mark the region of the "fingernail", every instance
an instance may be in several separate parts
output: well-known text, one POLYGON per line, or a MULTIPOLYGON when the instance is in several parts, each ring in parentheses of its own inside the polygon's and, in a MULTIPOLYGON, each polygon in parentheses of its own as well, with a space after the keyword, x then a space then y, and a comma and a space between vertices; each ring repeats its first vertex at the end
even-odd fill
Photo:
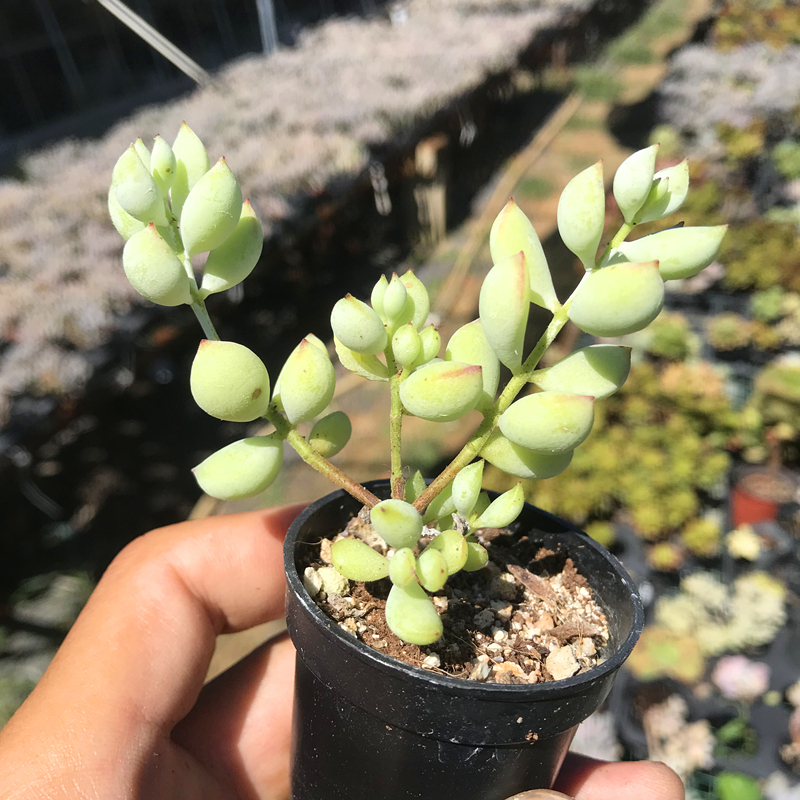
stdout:
POLYGON ((538 789, 520 793, 506 799, 507 800, 574 800, 571 797, 560 792, 548 789, 538 789))

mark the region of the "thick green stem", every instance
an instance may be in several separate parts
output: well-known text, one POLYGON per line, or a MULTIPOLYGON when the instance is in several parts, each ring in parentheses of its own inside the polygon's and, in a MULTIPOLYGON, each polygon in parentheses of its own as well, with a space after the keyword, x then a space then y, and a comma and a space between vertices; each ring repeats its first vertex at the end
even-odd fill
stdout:
POLYGON ((624 223, 615 235, 609 242, 595 265, 601 264, 611 250, 621 244, 633 229, 636 223, 624 223))
POLYGON ((191 307, 199 322, 207 339, 219 342, 220 338, 216 331, 205 306, 205 302, 194 293, 191 307))
POLYGON ((413 504, 421 513, 439 493, 453 480, 460 470, 467 466, 479 453, 497 427, 500 417, 513 401, 532 376, 542 356, 566 323, 570 304, 569 300, 557 310, 543 335, 521 367, 508 383, 490 411, 485 415, 484 420, 464 447, 443 471, 426 489, 413 504))
POLYGON ((380 502, 376 496, 348 475, 337 468, 315 450, 288 420, 281 414, 271 408, 264 417, 274 425, 279 436, 286 440, 307 464, 316 470, 338 486, 344 489, 361 503, 370 508, 380 502))
POLYGON ((385 352, 389 374, 390 395, 391 399, 389 432, 390 436, 391 482, 391 496, 395 499, 404 499, 404 481, 402 471, 402 426, 403 408, 399 393, 402 374, 398 368, 389 342, 385 352))

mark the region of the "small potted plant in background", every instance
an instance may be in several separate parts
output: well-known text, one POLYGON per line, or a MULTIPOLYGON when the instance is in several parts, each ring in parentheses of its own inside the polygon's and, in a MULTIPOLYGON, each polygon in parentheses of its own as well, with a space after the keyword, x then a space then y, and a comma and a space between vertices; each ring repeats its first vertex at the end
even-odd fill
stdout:
POLYGON ((737 528, 743 524, 777 519, 780 505, 795 500, 798 486, 796 475, 784 466, 784 451, 796 442, 800 410, 800 367, 791 362, 776 361, 763 369, 756 378, 754 395, 743 412, 739 438, 744 448, 745 459, 764 462, 760 465, 741 469, 732 490, 730 512, 732 527, 737 528))
POLYGON ((350 423, 342 412, 325 413, 334 393, 335 371, 323 342, 309 335, 294 349, 274 382, 256 353, 234 342, 220 341, 205 307, 206 297, 240 283, 258 262, 262 240, 261 225, 223 157, 212 167, 200 140, 184 123, 172 147, 157 136, 150 152, 140 139, 121 156, 112 175, 108 209, 124 239, 123 266, 133 286, 154 303, 192 306, 205 334, 191 368, 191 392, 202 409, 221 420, 246 423, 264 417, 275 429, 266 435, 244 438, 213 454, 194 469, 200 486, 211 495, 228 500, 260 493, 277 477, 286 444, 342 489, 301 513, 286 538, 287 620, 297 651, 292 795, 296 800, 374 796, 387 800, 444 794, 488 800, 551 784, 577 725, 599 705, 642 628, 642 608, 632 583, 612 555, 577 529, 525 504, 520 484, 492 499, 481 489, 484 461, 520 478, 546 478, 563 471, 593 426, 595 402, 615 392, 628 377, 630 349, 608 344, 586 346, 542 370, 538 361, 568 320, 589 334, 610 338, 643 329, 662 311, 665 280, 689 277, 701 271, 717 254, 726 226, 667 229, 630 243, 624 240, 637 224, 662 219, 678 209, 689 191, 687 163, 655 172, 657 145, 632 154, 615 173, 614 194, 626 221, 597 259, 606 214, 602 162, 578 174, 565 188, 558 206, 559 233, 587 270, 571 298, 559 302, 536 230, 511 200, 496 219, 490 236, 493 265, 480 288, 479 318, 456 331, 444 348, 429 316, 428 292, 412 271, 377 281, 368 304, 348 294, 331 311, 333 342, 342 366, 368 380, 385 382, 390 393, 391 479, 361 486, 329 461, 351 437, 350 423), (403 416, 447 423, 475 410, 484 418, 461 451, 433 480, 404 472, 401 449, 403 416), (552 320, 530 354, 522 351, 531 302, 552 312, 552 320), (209 253, 199 282, 191 258, 209 253), (498 394, 501 365, 512 377, 498 394))

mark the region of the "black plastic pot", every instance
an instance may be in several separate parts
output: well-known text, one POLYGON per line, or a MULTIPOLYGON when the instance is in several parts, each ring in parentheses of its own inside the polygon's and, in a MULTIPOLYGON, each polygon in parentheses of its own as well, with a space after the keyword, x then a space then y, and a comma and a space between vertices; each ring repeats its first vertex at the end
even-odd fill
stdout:
MULTIPOLYGON (((549 514, 527 505, 515 526, 550 549, 566 553, 589 582, 608 617, 611 636, 608 660, 590 672, 557 682, 527 686, 476 683, 435 674, 406 665, 361 644, 321 611, 305 590, 295 560, 300 551, 339 531, 361 506, 344 491, 338 491, 309 506, 294 522, 285 541, 284 558, 288 581, 286 610, 288 629, 297 652, 292 751, 292 800, 407 800, 437 797, 443 800, 501 800, 524 790, 550 787, 579 723, 591 714, 608 695, 616 673, 637 641, 643 627, 643 610, 635 586, 617 559, 584 533, 549 514)), ((387 482, 368 484, 378 496, 388 496, 387 482)))

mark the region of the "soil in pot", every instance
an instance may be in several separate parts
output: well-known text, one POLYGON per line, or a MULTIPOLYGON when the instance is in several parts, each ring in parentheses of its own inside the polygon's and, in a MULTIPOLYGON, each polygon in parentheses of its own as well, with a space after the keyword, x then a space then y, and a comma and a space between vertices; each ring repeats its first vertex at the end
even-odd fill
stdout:
MULTIPOLYGON (((388 579, 372 583, 354 583, 348 596, 319 592, 314 596, 319 608, 367 646, 409 664, 467 680, 508 684, 529 684, 563 679, 585 672, 600 663, 609 640, 608 624, 604 612, 596 602, 586 579, 578 573, 571 558, 543 547, 526 536, 517 537, 499 529, 485 529, 477 534, 491 557, 486 567, 477 573, 457 573, 433 599, 443 618, 444 634, 438 642, 423 648, 403 642, 385 625, 384 608, 391 584, 388 579)), ((354 516, 342 535, 359 538, 374 546, 380 542, 369 525, 354 516)), ((319 559, 305 568, 312 570, 330 565, 330 539, 323 539, 319 559)), ((314 594, 315 577, 307 572, 306 587, 314 594)))
MULTIPOLYGON (((361 800, 367 796, 387 800, 426 800, 437 796, 467 800, 504 800, 518 792, 551 786, 578 724, 598 708, 607 696, 619 667, 627 658, 643 627, 643 609, 632 581, 615 558, 586 535, 558 518, 527 505, 512 527, 517 537, 531 537, 531 560, 540 553, 542 580, 564 573, 569 558, 586 578, 607 620, 609 644, 596 667, 560 680, 518 684, 458 679, 440 668, 420 669, 366 645, 323 612, 303 586, 304 567, 319 557, 321 541, 344 529, 360 509, 360 504, 340 490, 308 507, 294 522, 285 541, 284 555, 287 577, 287 627, 297 650, 292 747, 292 800, 361 800), (553 565, 560 560, 560 573, 553 565)), ((367 484, 379 497, 388 495, 388 482, 367 484)), ((517 593, 522 592, 508 566, 517 593)), ((530 562, 522 568, 535 575, 530 562)))

